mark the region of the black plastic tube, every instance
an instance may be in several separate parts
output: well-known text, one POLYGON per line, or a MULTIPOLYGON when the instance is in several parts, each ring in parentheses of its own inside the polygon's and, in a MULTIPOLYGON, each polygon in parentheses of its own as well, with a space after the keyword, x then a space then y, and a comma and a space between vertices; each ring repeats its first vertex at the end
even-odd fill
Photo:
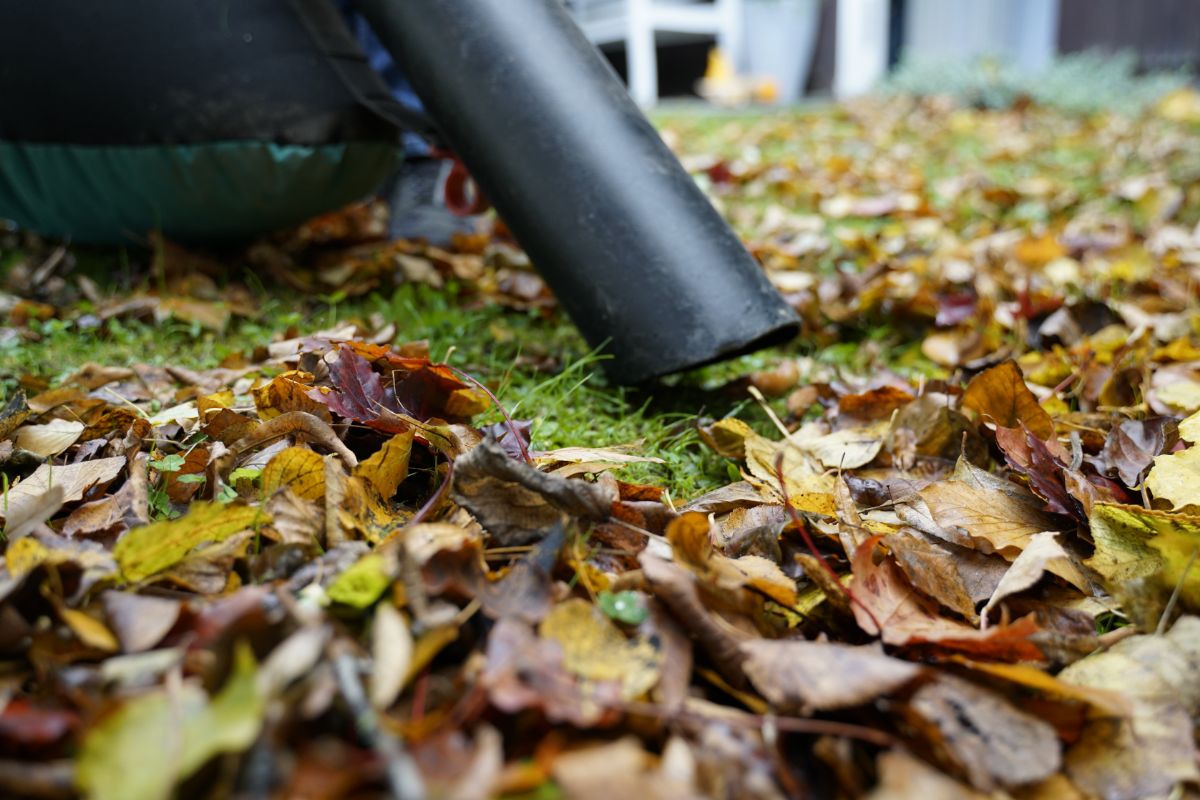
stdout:
POLYGON ((361 11, 405 71, 428 112, 588 341, 612 354, 605 371, 617 382, 635 383, 772 345, 796 334, 797 318, 629 97, 616 74, 583 35, 558 0, 356 0, 361 11))

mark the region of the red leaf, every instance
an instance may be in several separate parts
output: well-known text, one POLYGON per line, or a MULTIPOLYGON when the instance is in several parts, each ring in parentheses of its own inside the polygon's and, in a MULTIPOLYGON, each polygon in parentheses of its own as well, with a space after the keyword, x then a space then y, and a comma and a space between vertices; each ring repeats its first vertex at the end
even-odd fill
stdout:
POLYGON ((69 711, 37 708, 24 699, 17 698, 8 702, 0 713, 0 740, 12 746, 43 747, 58 742, 73 730, 77 725, 79 720, 76 714, 69 711))

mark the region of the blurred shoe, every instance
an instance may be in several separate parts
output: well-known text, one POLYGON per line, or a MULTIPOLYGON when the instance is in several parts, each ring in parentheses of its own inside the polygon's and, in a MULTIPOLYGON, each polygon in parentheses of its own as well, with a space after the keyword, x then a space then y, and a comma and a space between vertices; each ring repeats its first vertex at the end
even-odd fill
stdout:
POLYGON ((411 158, 403 163, 382 194, 391 204, 391 218, 389 224, 389 236, 394 239, 423 239, 435 245, 448 245, 455 233, 472 234, 476 229, 476 217, 461 217, 452 213, 445 205, 444 192, 446 177, 452 165, 450 161, 427 158, 411 158))

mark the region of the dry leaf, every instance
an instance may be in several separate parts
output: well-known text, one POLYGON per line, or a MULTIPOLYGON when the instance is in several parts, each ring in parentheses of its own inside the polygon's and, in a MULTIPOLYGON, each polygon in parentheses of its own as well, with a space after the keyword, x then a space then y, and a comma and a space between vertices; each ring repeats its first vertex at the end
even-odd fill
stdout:
POLYGON ((64 451, 78 440, 86 426, 79 421, 55 419, 45 424, 37 425, 25 425, 18 430, 15 441, 18 447, 31 452, 43 458, 50 458, 64 451))
POLYGON ((855 647, 827 642, 755 640, 740 645, 746 656, 744 668, 751 683, 774 707, 828 710, 862 705, 903 687, 920 674, 921 666, 886 656, 878 646, 855 647))

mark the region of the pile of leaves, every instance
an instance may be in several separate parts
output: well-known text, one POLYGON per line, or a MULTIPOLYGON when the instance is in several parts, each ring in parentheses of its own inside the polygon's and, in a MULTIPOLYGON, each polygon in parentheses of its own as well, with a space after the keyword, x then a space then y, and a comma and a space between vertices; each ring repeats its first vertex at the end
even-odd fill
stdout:
MULTIPOLYGON (((953 113, 1007 164, 1040 158, 1038 142, 1097 136, 1120 157, 1170 165, 1138 177, 1105 161, 1088 179, 1048 171, 1000 187, 978 167, 935 184, 907 166, 913 140, 944 124, 937 104, 891 99, 806 120, 756 122, 756 148, 787 130, 828 130, 808 161, 764 162, 753 152, 688 161, 704 178, 805 320, 808 342, 833 342, 883 319, 911 347, 887 364, 878 339, 867 370, 789 351, 732 384, 760 400, 770 428, 734 417, 696 422, 707 445, 731 464, 732 482, 693 498, 621 479, 621 468, 656 457, 630 447, 541 449, 522 419, 473 424, 499 406, 488 386, 405 341, 400 320, 283 337, 217 369, 89 364, 47 387, 30 380, 0 411, 4 546, 0 586, 0 787, 6 796, 121 798, 196 797, 907 797, 1134 798, 1184 796, 1198 787, 1195 730, 1200 704, 1200 453, 1199 196, 1178 177, 1197 167, 1194 118, 1065 118, 1034 109, 953 113)), ((349 262, 387 276, 396 264, 457 263, 406 242, 349 262)), ((487 264, 494 242, 461 242, 466 263, 487 264)))

